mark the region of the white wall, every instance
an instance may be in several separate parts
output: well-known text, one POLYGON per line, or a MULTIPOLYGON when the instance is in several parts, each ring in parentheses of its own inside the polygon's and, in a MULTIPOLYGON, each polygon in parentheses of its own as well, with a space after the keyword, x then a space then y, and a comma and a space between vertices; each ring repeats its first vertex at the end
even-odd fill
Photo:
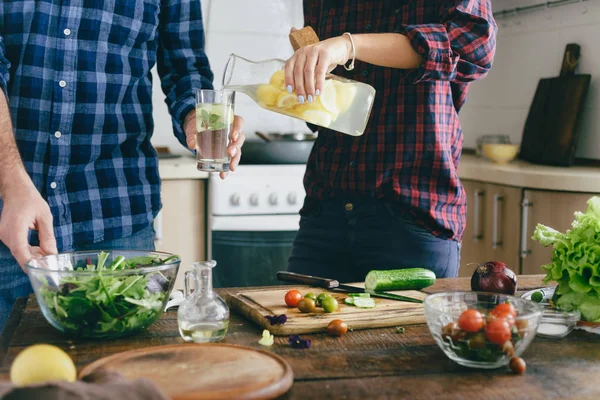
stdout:
MULTIPOLYGON (((540 78, 558 76, 566 44, 573 42, 581 45, 581 58, 578 73, 592 74, 591 85, 582 119, 580 138, 576 153, 578 157, 600 159, 600 1, 592 0, 578 4, 568 5, 547 10, 514 16, 504 19, 498 19, 499 31, 496 58, 492 70, 486 79, 472 84, 467 103, 460 114, 465 136, 465 147, 474 147, 477 137, 486 134, 508 134, 515 143, 520 143, 527 114, 540 78)), ((495 0, 494 5, 496 11, 531 4, 538 4, 542 0, 495 0)))
MULTIPOLYGON (((302 0, 201 0, 206 38, 206 50, 215 77, 214 82, 217 88, 221 87, 222 72, 229 55, 233 53, 250 59, 259 60, 274 58, 288 59, 293 53, 288 37, 290 27, 303 27, 302 0)), ((261 109, 246 96, 241 94, 236 97, 236 114, 243 116, 245 120, 244 130, 250 140, 255 139, 254 132, 258 130, 269 132, 307 132, 308 128, 303 122, 261 109)), ((154 104, 155 132, 152 141, 155 146, 169 146, 174 153, 186 153, 172 133, 171 120, 166 107, 158 76, 154 70, 154 91, 153 96, 154 104)))

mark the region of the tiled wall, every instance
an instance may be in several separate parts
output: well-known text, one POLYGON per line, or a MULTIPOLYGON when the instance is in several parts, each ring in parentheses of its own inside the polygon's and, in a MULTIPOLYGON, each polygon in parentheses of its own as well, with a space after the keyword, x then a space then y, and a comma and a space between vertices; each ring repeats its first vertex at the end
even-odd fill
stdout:
MULTIPOLYGON (((217 88, 221 87, 222 72, 230 54, 234 53, 249 59, 260 60, 274 58, 288 59, 293 53, 288 37, 290 27, 303 27, 302 0, 201 0, 206 36, 206 50, 215 76, 214 83, 217 88)), ((290 132, 295 131, 308 132, 306 125, 300 121, 263 110, 242 93, 236 96, 236 114, 243 116, 245 121, 245 132, 250 140, 256 139, 253 133, 258 130, 270 132, 290 132)), ((160 88, 158 77, 155 72, 154 104, 155 108, 155 132, 152 143, 156 146, 169 146, 173 152, 186 152, 173 137, 170 118, 164 102, 164 96, 160 88)))
MULTIPOLYGON (((566 44, 574 42, 581 46, 581 59, 578 72, 592 74, 592 80, 581 125, 581 135, 577 150, 577 157, 600 159, 600 1, 592 0, 578 4, 568 5, 538 12, 514 16, 504 19, 498 19, 499 30, 496 58, 493 68, 487 78, 472 85, 467 103, 459 116, 465 132, 465 147, 474 147, 478 136, 486 134, 506 134, 511 136, 513 142, 520 143, 527 114, 540 78, 558 76, 566 44)), ((529 4, 539 4, 541 0, 498 0, 494 2, 495 10, 508 9, 529 4)))

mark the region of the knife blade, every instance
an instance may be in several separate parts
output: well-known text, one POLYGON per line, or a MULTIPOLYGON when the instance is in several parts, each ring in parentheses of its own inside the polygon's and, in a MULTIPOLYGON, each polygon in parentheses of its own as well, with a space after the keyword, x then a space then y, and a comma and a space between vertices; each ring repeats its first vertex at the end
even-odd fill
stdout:
POLYGON ((294 282, 324 288, 324 289, 335 290, 353 293, 367 293, 371 296, 393 300, 417 303, 423 303, 422 300, 410 297, 390 293, 369 291, 364 289, 348 285, 340 284, 337 280, 306 275, 283 271, 278 271, 277 276, 278 280, 283 281, 294 282))

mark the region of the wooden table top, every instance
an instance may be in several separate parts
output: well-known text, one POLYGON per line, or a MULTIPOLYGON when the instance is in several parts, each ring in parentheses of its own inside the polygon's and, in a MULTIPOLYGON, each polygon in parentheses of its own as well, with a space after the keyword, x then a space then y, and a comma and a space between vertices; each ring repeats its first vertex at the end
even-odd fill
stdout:
MULTIPOLYGON (((438 347, 425 325, 405 326, 405 333, 397 333, 394 328, 375 329, 349 332, 343 338, 333 338, 323 334, 305 335, 313 340, 312 347, 307 350, 291 349, 287 344, 287 337, 276 337, 274 347, 266 348, 259 345, 261 329, 232 312, 229 332, 224 342, 269 350, 283 357, 292 366, 295 376, 294 386, 284 399, 334 398, 339 399, 399 399, 403 398, 486 399, 503 399, 600 398, 600 339, 597 335, 577 330, 562 339, 536 338, 523 355, 527 363, 527 373, 522 376, 513 375, 507 368, 492 370, 478 370, 462 367, 449 360, 438 347)), ((101 357, 132 349, 183 342, 178 333, 176 312, 168 312, 147 331, 131 337, 116 340, 98 341, 71 340, 60 334, 46 322, 33 298, 18 301, 0 340, 2 345, 0 379, 7 379, 10 366, 16 355, 27 346, 37 343, 50 343, 63 348, 80 368, 101 357)), ((425 290, 430 293, 451 290, 469 290, 469 278, 439 279, 435 285, 425 290)), ((519 277, 519 291, 542 287, 542 275, 519 277)))

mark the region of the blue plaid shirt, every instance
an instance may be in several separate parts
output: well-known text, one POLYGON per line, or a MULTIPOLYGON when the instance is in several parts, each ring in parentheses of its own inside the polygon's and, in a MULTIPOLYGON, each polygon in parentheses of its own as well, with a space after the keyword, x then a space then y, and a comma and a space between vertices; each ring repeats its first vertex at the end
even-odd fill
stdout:
POLYGON ((0 2, 0 86, 8 96, 17 143, 25 166, 34 183, 51 208, 59 251, 70 251, 81 245, 128 236, 150 225, 161 206, 157 155, 150 142, 153 130, 151 69, 157 63, 176 136, 185 145, 182 122, 186 114, 194 108, 194 88, 212 88, 212 74, 203 47, 204 36, 199 0, 40 0, 12 0, 0 2))

